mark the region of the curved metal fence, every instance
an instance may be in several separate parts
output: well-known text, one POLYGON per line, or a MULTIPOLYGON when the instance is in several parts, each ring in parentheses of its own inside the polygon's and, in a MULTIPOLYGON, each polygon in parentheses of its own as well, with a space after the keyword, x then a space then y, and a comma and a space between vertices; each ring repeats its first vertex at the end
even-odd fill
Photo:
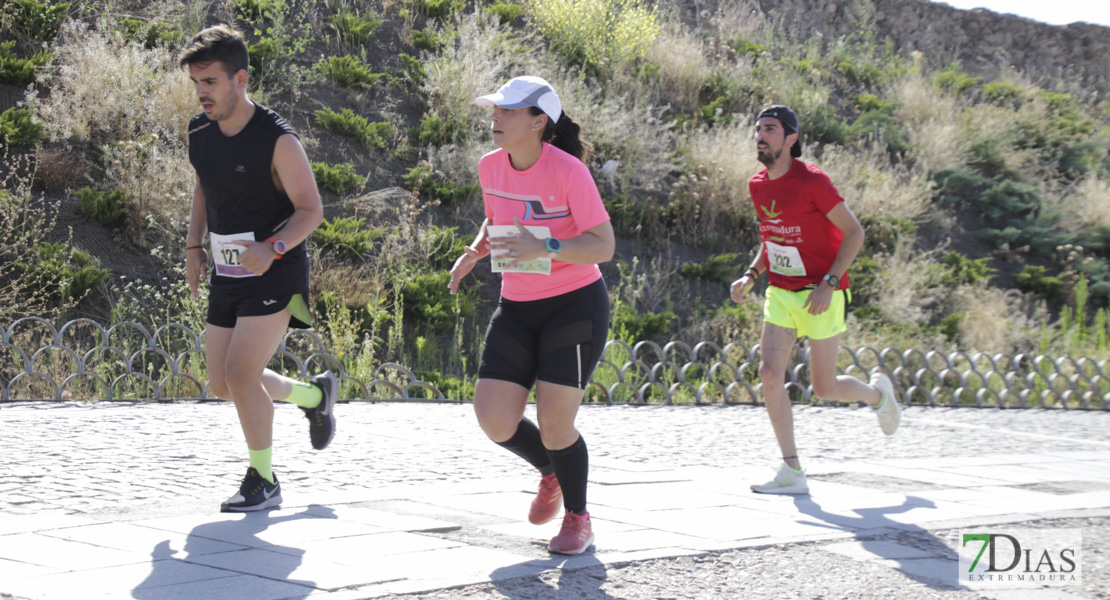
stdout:
MULTIPOLYGON (((72 320, 59 327, 39 317, 25 317, 0 330, 0 401, 65 399, 167 401, 178 399, 211 399, 204 375, 203 335, 175 322, 152 331, 133 321, 107 327, 88 319, 72 320)), ((878 369, 892 376, 900 402, 920 405, 992 407, 1050 407, 1110 410, 1110 385, 1106 362, 1084 358, 931 351, 841 347, 838 372, 864 379, 878 369)), ((617 340, 608 342, 602 359, 587 388, 588 402, 623 404, 759 404, 759 344, 701 342, 693 346, 677 341, 661 346, 652 342, 627 343, 617 340)), ((330 368, 340 376, 342 398, 352 401, 462 401, 448 398, 432 383, 420 380, 405 365, 389 362, 379 365, 369 377, 357 377, 346 371, 341 360, 328 352, 320 338, 310 330, 292 330, 285 336, 269 368, 298 379, 330 368)), ((787 391, 795 402, 821 402, 814 395, 807 366, 808 348, 798 345, 787 373, 787 391)))

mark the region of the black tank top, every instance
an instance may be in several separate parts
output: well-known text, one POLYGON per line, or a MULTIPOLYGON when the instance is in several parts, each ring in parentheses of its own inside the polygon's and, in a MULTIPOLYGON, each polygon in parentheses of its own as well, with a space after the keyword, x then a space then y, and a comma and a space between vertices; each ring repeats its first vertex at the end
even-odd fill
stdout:
MULTIPOLYGON (((190 160, 198 176, 205 199, 208 228, 210 232, 224 235, 252 232, 256 241, 267 240, 288 221, 295 209, 287 194, 277 188, 273 180, 272 162, 277 139, 284 134, 297 134, 285 120, 269 108, 256 104, 254 115, 241 131, 230 137, 224 135, 217 124, 202 113, 192 118, 189 124, 189 150, 190 160)), ((308 259, 305 242, 289 249, 282 258, 274 261, 270 269, 262 276, 237 278, 211 275, 210 294, 222 296, 245 296, 302 293, 308 299, 308 259)))

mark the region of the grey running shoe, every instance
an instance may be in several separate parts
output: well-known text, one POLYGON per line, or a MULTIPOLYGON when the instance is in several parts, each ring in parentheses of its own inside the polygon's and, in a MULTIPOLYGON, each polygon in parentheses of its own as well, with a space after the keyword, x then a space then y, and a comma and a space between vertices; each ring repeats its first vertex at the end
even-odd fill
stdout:
POLYGON ((276 474, 272 483, 263 478, 255 468, 249 466, 246 475, 242 481, 238 493, 230 498, 221 505, 221 512, 247 512, 258 511, 278 507, 282 501, 280 487, 276 474))
POLYGON ((322 390, 323 398, 318 406, 311 408, 302 408, 310 423, 310 436, 313 449, 321 450, 327 447, 333 439, 335 431, 335 424, 334 407, 338 392, 338 385, 336 376, 330 371, 326 371, 312 378, 311 382, 322 390))

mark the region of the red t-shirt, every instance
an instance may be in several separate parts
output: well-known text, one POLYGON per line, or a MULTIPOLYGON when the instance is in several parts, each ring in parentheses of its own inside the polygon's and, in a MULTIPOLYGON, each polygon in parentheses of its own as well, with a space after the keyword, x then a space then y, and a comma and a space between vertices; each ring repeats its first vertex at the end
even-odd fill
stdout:
MULTIPOLYGON (((760 221, 760 236, 764 246, 771 285, 793 291, 821 282, 832 266, 843 240, 843 232, 828 219, 827 213, 844 201, 827 175, 815 166, 795 159, 789 172, 774 181, 768 178, 766 169, 760 170, 749 182, 749 190, 760 221)), ((840 289, 847 289, 850 283, 846 272, 840 279, 840 289)))
MULTIPOLYGON (((575 157, 556 147, 544 142, 540 159, 525 171, 517 171, 511 166, 508 153, 501 149, 489 153, 479 161, 478 168, 486 215, 492 225, 513 225, 514 216, 524 225, 549 227, 551 237, 562 239, 573 238, 610 219, 588 167, 575 157)), ((550 275, 506 272, 502 274, 502 296, 512 301, 529 301, 558 296, 593 283, 602 277, 598 265, 577 265, 553 259, 550 275)))

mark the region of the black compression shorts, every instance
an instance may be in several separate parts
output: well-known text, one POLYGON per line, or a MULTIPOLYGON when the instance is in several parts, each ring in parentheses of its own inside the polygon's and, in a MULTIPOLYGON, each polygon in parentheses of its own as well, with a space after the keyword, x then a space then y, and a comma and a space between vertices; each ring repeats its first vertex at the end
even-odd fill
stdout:
POLYGON ((478 372, 479 379, 495 379, 513 382, 530 389, 537 380, 584 389, 603 352, 609 329, 609 299, 604 281, 600 279, 592 284, 555 297, 521 302, 501 298, 488 328, 478 372))

